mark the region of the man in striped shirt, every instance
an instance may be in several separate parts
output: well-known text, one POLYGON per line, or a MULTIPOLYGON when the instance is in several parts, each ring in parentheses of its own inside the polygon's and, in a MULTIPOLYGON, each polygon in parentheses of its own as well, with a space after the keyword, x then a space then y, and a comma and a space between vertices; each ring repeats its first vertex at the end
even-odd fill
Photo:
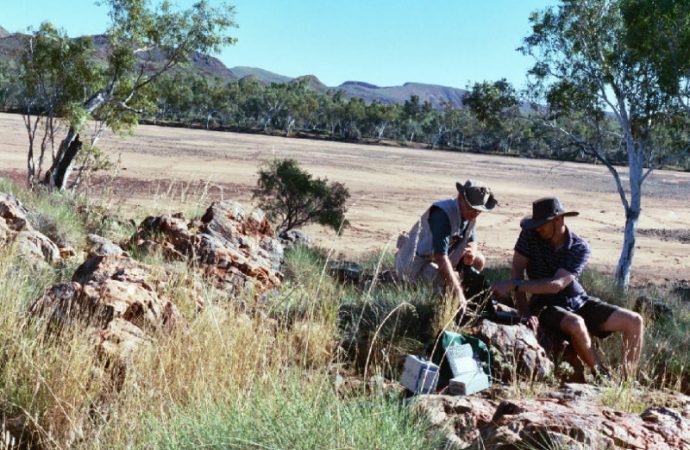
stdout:
POLYGON ((494 284, 494 292, 500 297, 514 291, 518 309, 534 330, 539 325, 548 330, 565 333, 580 359, 590 367, 595 374, 600 371, 599 362, 593 349, 590 334, 600 337, 605 337, 614 332, 622 332, 623 338, 624 374, 633 375, 639 362, 643 339, 643 321, 640 315, 629 310, 608 304, 588 295, 578 280, 590 257, 590 245, 565 225, 565 217, 578 215, 577 211, 567 213, 557 197, 541 198, 533 203, 533 214, 521 220, 522 231, 515 246, 512 267, 512 279, 494 284), (526 293, 531 294, 531 300, 527 300, 526 293))

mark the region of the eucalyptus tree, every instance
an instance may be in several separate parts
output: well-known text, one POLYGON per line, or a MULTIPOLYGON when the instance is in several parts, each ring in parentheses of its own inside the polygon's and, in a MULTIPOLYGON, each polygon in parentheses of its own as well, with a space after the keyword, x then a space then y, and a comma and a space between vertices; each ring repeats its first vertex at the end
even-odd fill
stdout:
POLYGON ((652 171, 664 163, 666 158, 684 149, 680 146, 664 145, 658 137, 661 130, 674 128, 673 99, 660 88, 658 73, 651 58, 645 58, 633 52, 626 37, 628 33, 623 18, 620 0, 563 0, 559 6, 535 13, 531 15, 532 32, 524 41, 523 52, 535 57, 536 63, 530 71, 533 83, 532 88, 547 100, 550 108, 544 122, 605 165, 612 175, 625 212, 624 241, 616 271, 616 281, 621 288, 628 287, 635 248, 635 235, 642 207, 642 188, 652 171), (610 157, 618 147, 627 156, 628 184, 626 189, 622 176, 610 157), (580 112, 585 129, 570 127, 559 120, 559 113, 571 113, 580 112), (616 128, 610 126, 611 120, 615 121, 616 128))
POLYGON ((517 92, 507 80, 502 79, 494 82, 482 82, 474 84, 463 97, 463 103, 484 128, 483 137, 492 151, 502 149, 506 152, 510 152, 512 143, 516 136, 517 119, 519 115, 517 92))
POLYGON ((147 0, 104 0, 100 3, 109 8, 110 25, 102 39, 107 41, 104 46, 104 62, 92 58, 92 38, 70 39, 51 25, 45 24, 30 36, 22 61, 22 75, 28 95, 25 101, 26 106, 35 109, 40 103, 43 113, 47 112, 65 125, 59 138, 54 133, 47 137, 53 142, 59 142, 52 153, 52 161, 42 178, 45 184, 60 189, 66 188, 76 160, 82 150, 93 148, 106 126, 116 132, 125 131, 136 125, 141 114, 154 108, 155 85, 162 75, 187 62, 195 52, 207 54, 235 41, 227 32, 233 25, 233 8, 224 4, 213 8, 206 0, 201 0, 186 10, 175 10, 169 1, 152 3, 147 0), (95 121, 96 125, 86 145, 81 137, 90 121, 95 121))
POLYGON ((424 120, 433 109, 431 103, 428 101, 421 102, 419 96, 412 94, 410 98, 403 103, 400 114, 398 115, 399 129, 403 133, 405 141, 413 142, 420 132, 423 132, 422 127, 424 120))
POLYGON ((678 101, 678 105, 688 114, 690 113, 690 0, 622 0, 621 6, 625 29, 624 39, 634 58, 649 61, 658 79, 659 87, 666 93, 678 101))
POLYGON ((383 140, 387 132, 395 121, 399 113, 399 108, 394 104, 384 104, 379 101, 375 100, 365 106, 365 111, 363 121, 363 127, 367 132, 368 135, 374 138, 379 142, 383 140))
MULTIPOLYGON (((27 182, 32 186, 43 172, 43 166, 47 155, 51 155, 54 163, 57 159, 56 137, 63 129, 62 122, 74 123, 79 128, 85 127, 84 118, 80 111, 80 103, 84 91, 93 90, 98 76, 91 60, 93 56, 93 44, 91 39, 87 38, 72 39, 49 23, 43 23, 37 31, 33 32, 19 63, 19 80, 21 85, 19 97, 19 104, 28 138, 27 163, 27 182)), ((76 136, 72 139, 81 146, 81 142, 76 136)))

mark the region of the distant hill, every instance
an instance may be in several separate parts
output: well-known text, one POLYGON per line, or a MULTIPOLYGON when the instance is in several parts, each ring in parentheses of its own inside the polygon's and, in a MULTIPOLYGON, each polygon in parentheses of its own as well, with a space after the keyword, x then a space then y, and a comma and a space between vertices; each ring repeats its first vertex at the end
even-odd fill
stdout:
POLYGON ((348 81, 338 86, 329 87, 324 84, 314 75, 307 75, 295 78, 289 77, 258 68, 242 66, 230 68, 230 71, 239 79, 250 76, 266 84, 275 83, 285 83, 300 80, 306 80, 308 85, 314 89, 321 92, 341 90, 349 97, 361 97, 367 102, 377 101, 388 104, 393 103, 402 103, 413 95, 418 95, 421 102, 428 101, 436 108, 441 107, 444 102, 449 102, 458 107, 462 106, 462 98, 467 90, 451 87, 419 83, 406 83, 401 86, 380 87, 373 84, 360 81, 348 81))
POLYGON ((437 85, 407 82, 402 86, 396 86, 380 87, 367 83, 355 81, 347 81, 336 88, 343 90, 350 96, 360 97, 369 102, 376 100, 382 103, 402 103, 410 98, 411 95, 418 95, 421 102, 428 101, 436 108, 440 108, 445 101, 458 107, 462 106, 462 99, 467 90, 437 85))
POLYGON ((17 33, 8 33, 4 28, 0 28, 0 62, 9 62, 17 59, 25 47, 28 35, 17 33))
POLYGON ((312 75, 306 75, 299 77, 295 78, 290 82, 292 83, 301 81, 305 82, 307 86, 316 91, 323 93, 329 92, 333 88, 330 88, 321 82, 316 76, 312 75))
MULTIPOLYGON (((194 71, 205 76, 213 77, 217 77, 228 80, 235 80, 239 78, 218 59, 214 57, 205 55, 198 53, 194 53, 190 59, 190 63, 194 71)), ((26 46, 26 42, 29 36, 21 33, 8 33, 4 28, 0 28, 0 62, 11 62, 19 57, 26 46)), ((105 35, 92 35, 96 59, 104 61, 108 53, 110 43, 105 35)), ((164 60, 162 55, 157 55, 153 54, 154 63, 164 60)))
MULTIPOLYGON (((449 102, 458 107, 462 106, 462 98, 466 91, 462 89, 437 85, 410 82, 400 86, 391 86, 381 87, 361 81, 348 81, 338 86, 332 87, 327 86, 314 75, 307 75, 295 78, 274 73, 264 69, 244 66, 237 66, 230 69, 215 57, 195 53, 191 58, 190 63, 194 71, 204 76, 219 78, 228 81, 252 77, 263 83, 287 83, 303 79, 314 90, 322 92, 341 90, 349 97, 358 97, 363 99, 367 102, 378 101, 382 103, 402 103, 413 95, 417 95, 422 102, 428 101, 436 108, 441 107, 444 102, 449 102)), ((10 33, 0 26, 0 62, 9 62, 17 59, 25 47, 28 35, 19 33, 10 33)), ((106 35, 93 35, 96 59, 104 60, 108 52, 109 43, 106 35)), ((163 57, 154 55, 154 61, 163 57)))
POLYGON ((234 74, 237 79, 241 79, 251 75, 261 82, 266 84, 275 83, 286 83, 291 82, 292 78, 274 73, 269 71, 258 68, 242 66, 237 66, 230 69, 230 72, 234 74))

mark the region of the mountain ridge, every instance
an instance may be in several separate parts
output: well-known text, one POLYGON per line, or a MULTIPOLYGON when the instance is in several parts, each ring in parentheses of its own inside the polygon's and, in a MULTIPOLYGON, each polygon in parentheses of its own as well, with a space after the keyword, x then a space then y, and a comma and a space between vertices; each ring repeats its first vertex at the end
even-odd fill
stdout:
MULTIPOLYGON (((193 53, 189 62, 194 71, 204 76, 217 77, 225 81, 233 81, 245 78, 252 77, 265 84, 303 81, 311 88, 321 92, 336 91, 341 90, 347 98, 356 97, 361 98, 368 103, 375 101, 388 104, 395 103, 402 104, 413 95, 418 95, 420 102, 429 101, 434 108, 441 108, 444 103, 449 103, 456 107, 462 107, 462 98, 467 91, 459 88, 418 82, 407 82, 400 86, 380 86, 360 80, 349 80, 337 86, 327 86, 314 75, 304 75, 297 77, 291 77, 276 73, 260 68, 245 66, 237 66, 229 68, 216 57, 197 53, 193 53)), ((20 56, 29 35, 21 33, 11 33, 0 26, 0 62, 13 62, 20 56)), ((92 35, 95 56, 100 59, 106 59, 109 43, 106 35, 92 35)))

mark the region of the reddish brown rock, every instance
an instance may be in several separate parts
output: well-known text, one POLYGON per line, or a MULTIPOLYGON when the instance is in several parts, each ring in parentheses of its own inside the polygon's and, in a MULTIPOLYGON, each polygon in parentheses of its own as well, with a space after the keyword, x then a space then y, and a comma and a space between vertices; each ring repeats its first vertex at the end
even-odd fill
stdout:
POLYGON ((131 238, 130 243, 145 252, 158 251, 170 260, 188 260, 211 280, 215 286, 231 295, 249 291, 258 294, 280 286, 283 278, 280 269, 283 253, 282 245, 274 237, 273 231, 263 212, 258 209, 248 211, 235 201, 229 200, 222 202, 215 202, 210 206, 201 219, 188 224, 182 214, 149 217, 142 222, 137 233, 131 238))
POLYGON ((473 328, 472 334, 480 338, 492 348, 492 372, 494 376, 504 380, 512 380, 517 373, 530 378, 543 379, 553 372, 554 367, 553 363, 548 357, 545 350, 539 343, 533 331, 523 324, 512 325, 498 324, 484 319, 473 328))
POLYGON ((119 256, 126 255, 122 248, 108 239, 94 234, 89 234, 86 239, 87 245, 87 252, 88 258, 99 256, 119 256))
POLYGON ((4 243, 8 238, 10 231, 9 227, 7 223, 3 217, 0 217, 0 244, 4 243))
POLYGON ((423 415, 429 420, 430 424, 444 434, 449 448, 466 448, 480 441, 480 431, 489 425, 493 417, 497 402, 474 396, 463 397, 457 396, 423 395, 415 398, 412 405, 413 412, 423 415))
POLYGON ((498 402, 478 397, 421 396, 414 401, 414 408, 425 415, 433 425, 447 433, 448 441, 454 448, 513 449, 531 448, 544 449, 562 448, 573 449, 690 449, 690 419, 685 408, 651 407, 640 415, 617 411, 600 404, 586 388, 579 395, 570 385, 548 398, 529 399, 498 402))
POLYGON ((47 319, 47 329, 49 333, 59 333, 66 325, 79 324, 91 329, 97 341, 96 354, 125 362, 142 340, 149 339, 160 332, 169 331, 183 321, 172 302, 161 296, 151 282, 152 268, 127 257, 108 256, 90 258, 75 271, 72 282, 52 286, 29 308, 29 314, 35 317, 41 317, 47 319))
POLYGON ((58 263, 61 259, 61 253, 59 247, 45 235, 33 229, 24 230, 15 235, 14 240, 16 247, 20 254, 32 261, 45 261, 51 263, 58 263))
POLYGON ((13 231, 18 232, 30 228, 28 220, 28 212, 26 209, 16 197, 10 193, 0 193, 0 215, 4 220, 8 228, 13 231))
POLYGON ((7 243, 15 246, 17 252, 31 263, 35 264, 44 262, 53 263, 59 262, 62 258, 60 248, 46 236, 32 227, 28 219, 28 212, 18 199, 11 194, 0 193, 0 245, 7 243))

